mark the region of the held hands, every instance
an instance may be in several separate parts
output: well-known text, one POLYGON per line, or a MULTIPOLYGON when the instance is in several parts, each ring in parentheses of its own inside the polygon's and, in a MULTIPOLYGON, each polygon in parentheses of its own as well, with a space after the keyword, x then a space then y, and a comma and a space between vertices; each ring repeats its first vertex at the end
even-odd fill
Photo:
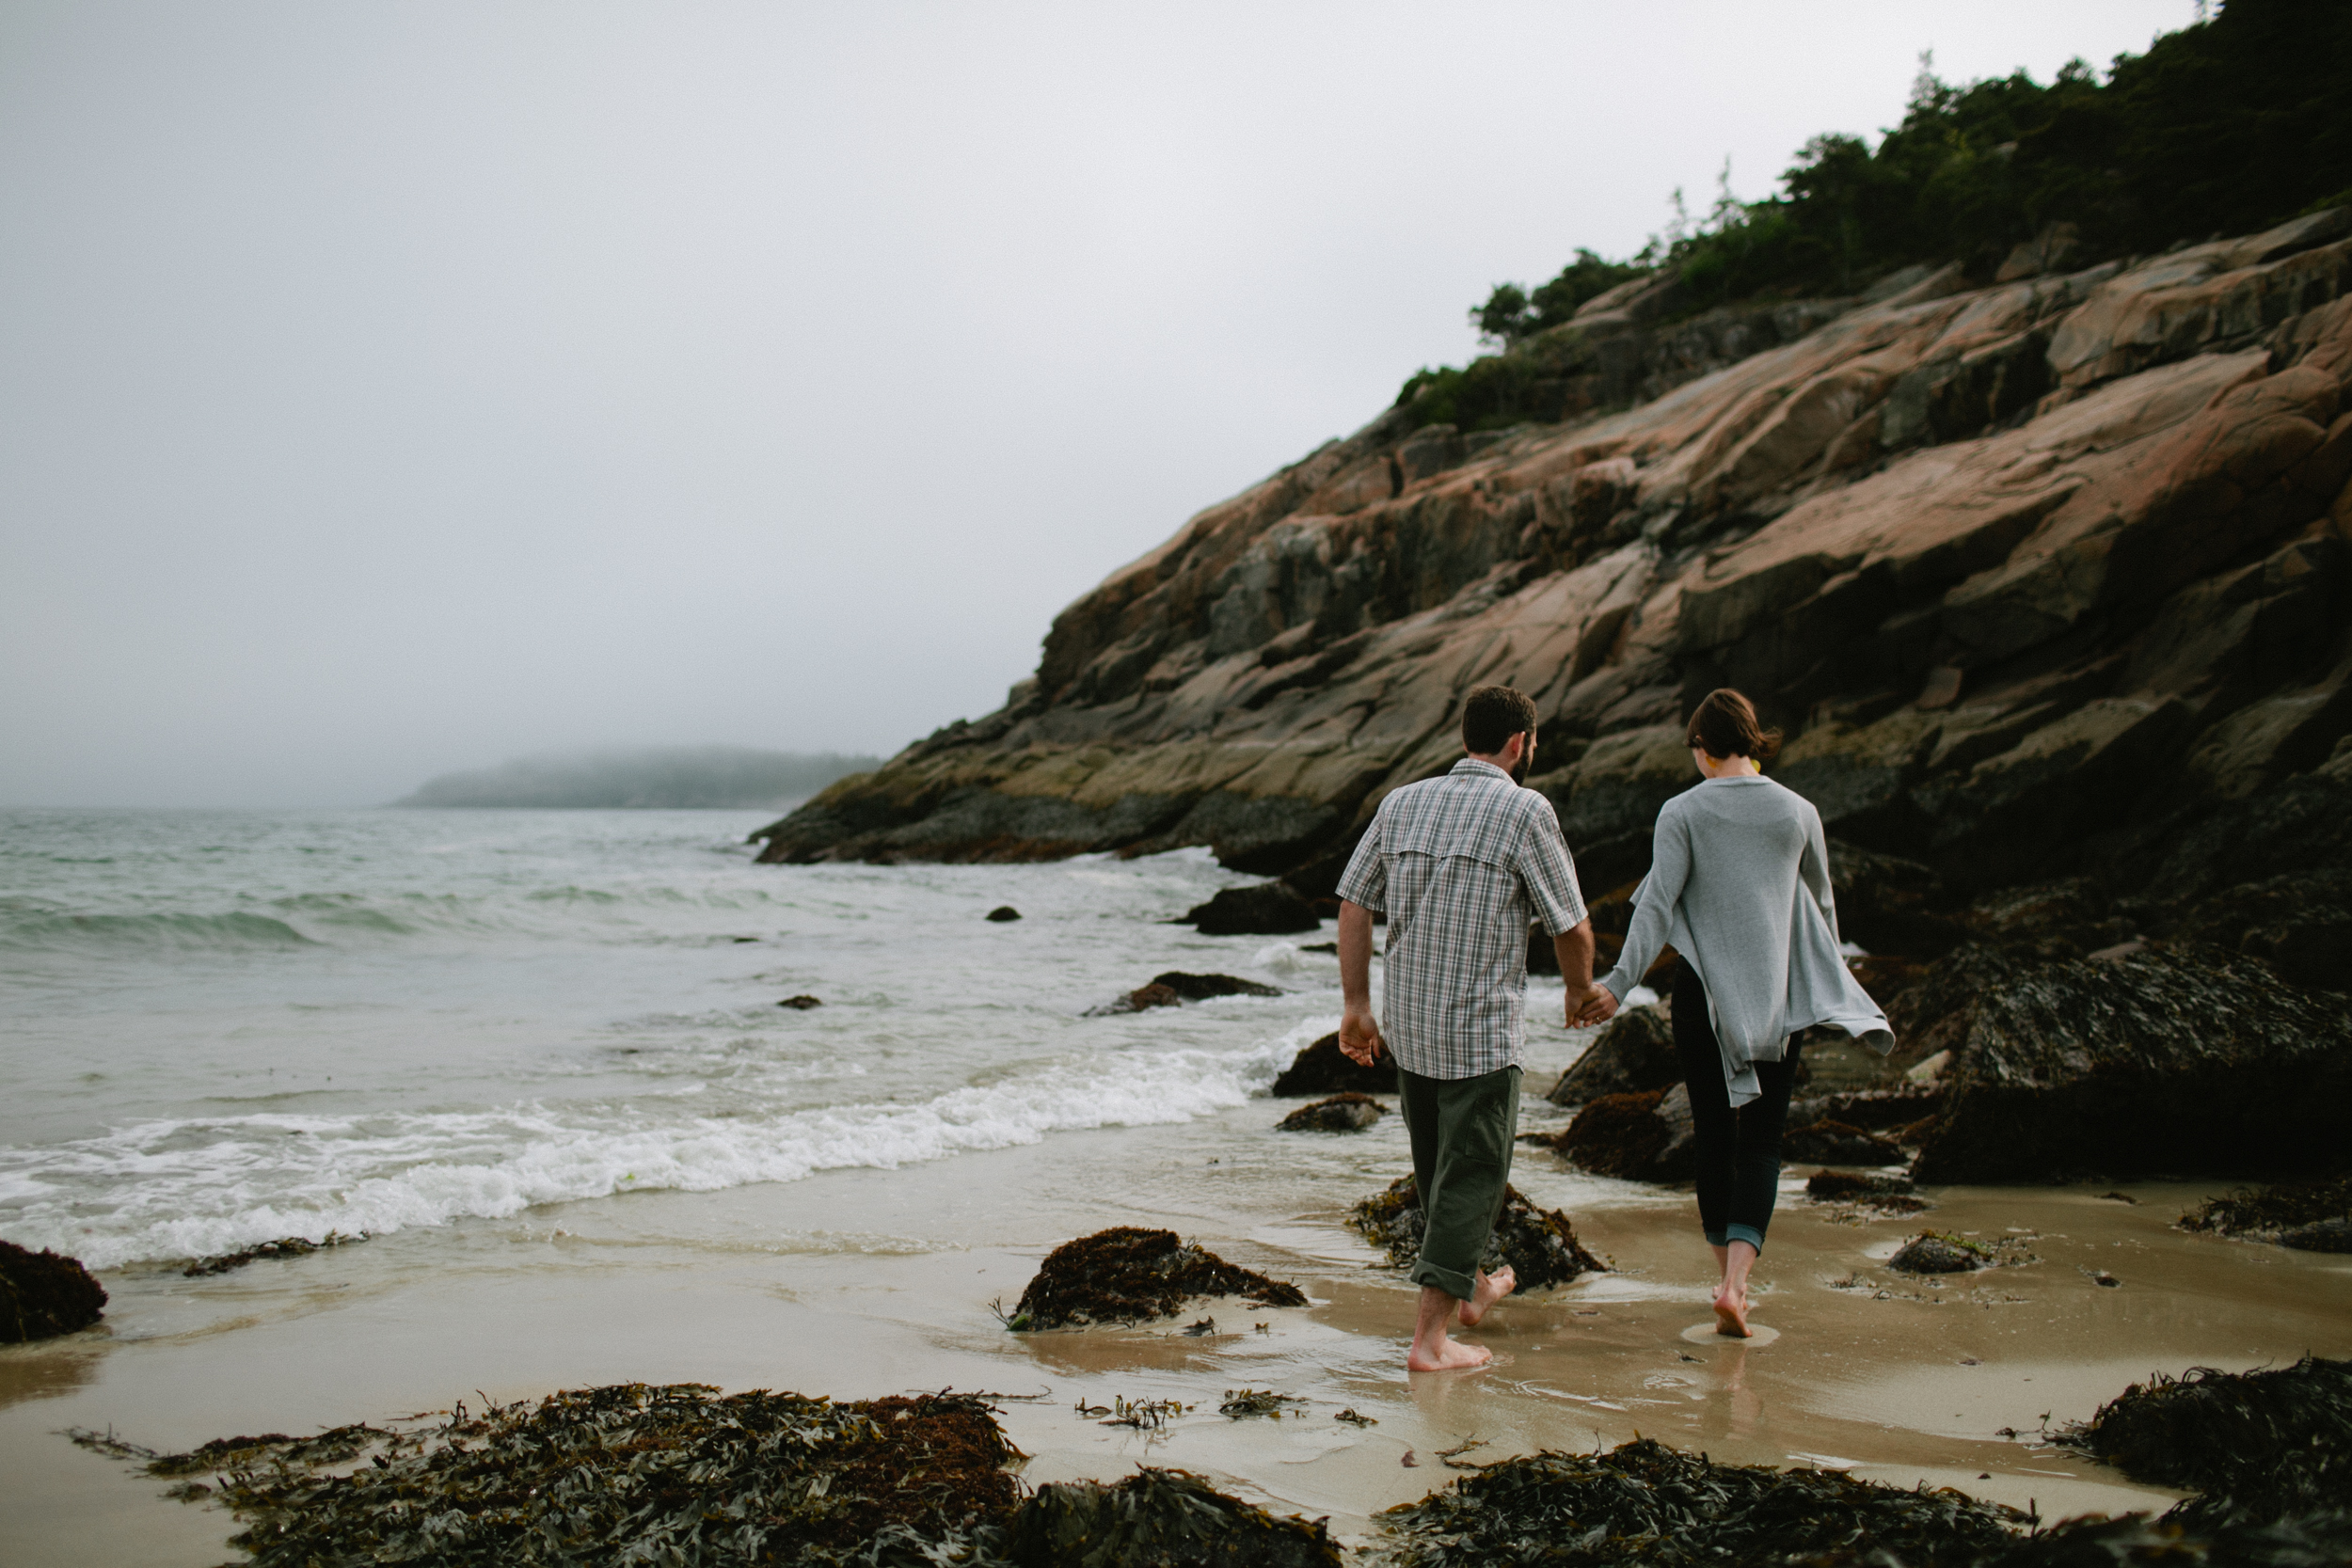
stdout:
MULTIPOLYGON (((1609 1021, 1618 1011, 1619 1002, 1613 992, 1604 985, 1595 981, 1581 992, 1569 992, 1565 1001, 1566 1026, 1571 1029, 1589 1026, 1609 1021)), ((1343 1032, 1342 1040, 1344 1048, 1345 1036, 1343 1032)))
POLYGON ((1383 1043, 1377 1024, 1369 1009, 1351 1009, 1344 1013, 1339 1032, 1339 1042, 1342 1052, 1359 1066, 1370 1067, 1375 1064, 1383 1051, 1383 1043))

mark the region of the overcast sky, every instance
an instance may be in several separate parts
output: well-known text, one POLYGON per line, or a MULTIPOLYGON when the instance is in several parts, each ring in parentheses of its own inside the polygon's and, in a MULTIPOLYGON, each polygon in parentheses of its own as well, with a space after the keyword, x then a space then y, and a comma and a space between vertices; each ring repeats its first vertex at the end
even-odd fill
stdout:
POLYGON ((1948 80, 2110 57, 2194 20, 2193 0, 1412 5, 606 4, 8 1, 0 29, 0 804, 365 804, 392 799, 431 774, 551 748, 703 742, 882 752, 1002 703, 1058 609, 1208 505, 1376 414, 1412 370, 1475 353, 1465 313, 1497 281, 1548 278, 1579 245, 1627 255, 1663 224, 1674 186, 1704 208, 1726 155, 1739 195, 1760 197, 1811 135, 1894 124, 1924 48, 1948 80))

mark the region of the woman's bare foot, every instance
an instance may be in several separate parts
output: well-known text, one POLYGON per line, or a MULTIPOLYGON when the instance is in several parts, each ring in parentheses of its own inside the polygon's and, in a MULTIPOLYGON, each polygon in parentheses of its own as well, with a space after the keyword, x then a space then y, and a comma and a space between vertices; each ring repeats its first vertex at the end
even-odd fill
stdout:
POLYGON ((1735 1288, 1727 1283, 1720 1288, 1713 1299, 1713 1308, 1717 1321, 1718 1335, 1742 1338, 1752 1337, 1747 1322, 1748 1303, 1745 1288, 1735 1288))
POLYGON ((1507 1264, 1491 1275, 1481 1272, 1475 1275, 1473 1297, 1459 1307, 1459 1321, 1466 1327, 1475 1327, 1498 1302, 1510 1294, 1516 1287, 1515 1271, 1507 1264))
POLYGON ((1491 1353, 1484 1347, 1460 1343, 1441 1335, 1434 1346, 1425 1348, 1422 1340, 1416 1339, 1407 1356, 1408 1370, 1418 1372, 1473 1369, 1486 1365, 1491 1359, 1491 1353))

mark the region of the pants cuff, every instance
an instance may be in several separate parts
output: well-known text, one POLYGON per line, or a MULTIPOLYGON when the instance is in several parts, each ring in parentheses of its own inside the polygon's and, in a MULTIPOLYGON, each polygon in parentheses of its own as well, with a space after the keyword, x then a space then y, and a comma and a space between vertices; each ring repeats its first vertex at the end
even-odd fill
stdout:
POLYGON ((1764 1234, 1762 1230, 1742 1224, 1733 1223, 1726 1227, 1726 1244, 1731 1241, 1742 1241, 1748 1243, 1760 1254, 1764 1243, 1764 1234))
POLYGON ((1728 1244, 1729 1238, 1725 1231, 1714 1229, 1704 1229, 1703 1233, 1708 1243, 1711 1246, 1721 1247, 1728 1244))
POLYGON ((1474 1291, 1474 1280, 1470 1275, 1440 1266, 1423 1257, 1417 1261, 1409 1277, 1418 1285, 1438 1289, 1462 1301, 1471 1301, 1474 1291))

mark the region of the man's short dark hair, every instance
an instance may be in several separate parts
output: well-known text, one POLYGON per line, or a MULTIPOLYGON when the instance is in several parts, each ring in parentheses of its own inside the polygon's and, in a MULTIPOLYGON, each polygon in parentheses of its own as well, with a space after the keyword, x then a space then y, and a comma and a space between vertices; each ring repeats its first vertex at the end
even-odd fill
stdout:
POLYGON ((1532 699, 1510 687, 1489 686, 1472 689, 1466 702, 1462 721, 1462 740, 1470 752, 1489 756, 1500 752, 1514 734, 1532 733, 1536 729, 1536 712, 1532 699))

